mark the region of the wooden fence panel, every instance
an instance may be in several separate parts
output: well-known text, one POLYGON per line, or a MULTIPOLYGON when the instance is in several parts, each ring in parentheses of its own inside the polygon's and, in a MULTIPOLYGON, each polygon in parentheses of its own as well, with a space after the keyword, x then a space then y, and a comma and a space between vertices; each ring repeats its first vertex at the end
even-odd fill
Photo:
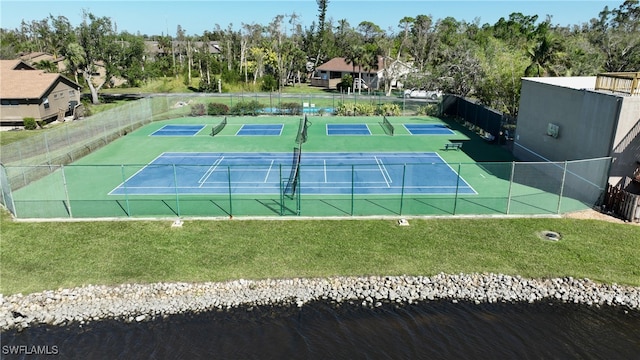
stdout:
POLYGON ((621 218, 626 221, 640 222, 640 195, 633 194, 608 184, 603 205, 607 211, 610 211, 621 218))

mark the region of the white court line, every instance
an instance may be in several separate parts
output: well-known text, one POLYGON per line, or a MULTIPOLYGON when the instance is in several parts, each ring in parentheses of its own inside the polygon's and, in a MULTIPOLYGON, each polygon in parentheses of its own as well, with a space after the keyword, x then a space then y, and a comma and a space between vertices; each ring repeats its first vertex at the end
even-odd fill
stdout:
POLYGON ((376 157, 378 156, 374 156, 376 162, 384 179, 387 184, 387 187, 391 187, 386 175, 385 176, 386 168, 384 168, 384 164, 381 164, 381 161, 376 157))
POLYGON ((264 183, 267 183, 268 178, 270 174, 272 168, 275 161, 276 160, 272 160, 267 172, 266 177, 265 175, 264 183))
POLYGON ((144 170, 166 154, 165 151, 157 156, 149 163, 148 163, 141 168, 122 182, 115 188, 108 193, 108 195, 112 195, 112 193, 121 187, 125 187, 124 183, 126 183, 134 177, 136 176, 144 170))
POLYGON ((435 154, 441 159, 442 163, 446 164, 450 169, 458 178, 460 180, 465 184, 466 184, 466 187, 470 188, 473 192, 473 193, 477 195, 478 193, 458 172, 448 163, 437 153, 435 154))
POLYGON ((204 184, 216 169, 222 161, 224 159, 224 155, 223 157, 218 158, 214 163, 205 173, 200 179, 198 182, 200 187, 204 184))
POLYGON ((324 163, 323 167, 324 173, 324 181, 325 183, 329 182, 327 180, 327 172, 326 159, 323 159, 323 163, 324 163))

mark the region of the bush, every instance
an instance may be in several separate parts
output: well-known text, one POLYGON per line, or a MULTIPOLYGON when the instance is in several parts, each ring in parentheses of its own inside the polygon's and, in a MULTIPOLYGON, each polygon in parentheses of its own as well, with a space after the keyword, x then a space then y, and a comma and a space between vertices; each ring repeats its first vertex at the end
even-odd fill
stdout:
POLYGON ((205 107, 205 105, 203 104, 197 103, 199 104, 195 104, 191 105, 191 113, 190 111, 191 116, 201 116, 206 114, 207 113, 205 107))
POLYGON ((34 118, 32 117, 25 117, 24 119, 23 117, 24 128, 27 130, 34 130, 37 128, 37 124, 34 118))
POLYGON ((225 115, 229 113, 229 108, 226 104, 216 103, 209 103, 207 107, 207 114, 210 115, 225 115))
POLYGON ((416 109, 417 115, 438 116, 439 114, 439 106, 435 104, 431 104, 423 106, 419 106, 417 110, 416 109))
POLYGON ((256 100, 249 101, 242 101, 237 103, 230 109, 230 113, 234 115, 258 115, 262 110, 265 107, 256 100))
POLYGON ((401 110, 398 104, 397 104, 385 103, 387 104, 378 105, 378 109, 377 107, 376 112, 377 115, 394 116, 398 116, 401 114, 401 110))
POLYGON ((266 91, 269 92, 274 91, 278 88, 278 84, 276 79, 272 76, 272 75, 268 74, 262 78, 261 89, 262 91, 266 91))
POLYGON ((298 103, 294 102, 291 102, 287 103, 281 103, 279 109, 282 114, 293 115, 300 115, 302 112, 302 106, 298 103))
POLYGON ((376 112, 376 106, 371 104, 365 103, 349 103, 345 104, 340 104, 336 110, 336 115, 343 116, 373 116, 376 112))
POLYGON ((201 92, 207 92, 211 93, 218 92, 217 81, 214 76, 211 80, 211 82, 208 82, 206 78, 205 79, 204 77, 200 79, 198 91, 201 92))

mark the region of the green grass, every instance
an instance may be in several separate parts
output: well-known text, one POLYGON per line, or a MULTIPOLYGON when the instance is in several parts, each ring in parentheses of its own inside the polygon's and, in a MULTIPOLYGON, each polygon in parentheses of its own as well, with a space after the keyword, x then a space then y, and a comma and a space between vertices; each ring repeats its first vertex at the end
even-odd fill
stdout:
POLYGON ((90 284, 114 284, 136 282, 182 281, 186 282, 219 281, 242 278, 249 279, 303 277, 320 277, 340 275, 432 275, 440 272, 451 273, 490 272, 538 278, 570 276, 608 283, 640 285, 640 227, 589 220, 556 219, 411 219, 409 227, 399 227, 393 220, 325 220, 269 221, 247 220, 213 221, 185 221, 183 228, 171 228, 171 221, 148 221, 33 223, 13 222, 4 211, 0 220, 1 240, 1 279, 0 290, 3 294, 24 293, 90 284), (535 233, 542 230, 558 231, 564 238, 558 242, 542 241, 535 233))

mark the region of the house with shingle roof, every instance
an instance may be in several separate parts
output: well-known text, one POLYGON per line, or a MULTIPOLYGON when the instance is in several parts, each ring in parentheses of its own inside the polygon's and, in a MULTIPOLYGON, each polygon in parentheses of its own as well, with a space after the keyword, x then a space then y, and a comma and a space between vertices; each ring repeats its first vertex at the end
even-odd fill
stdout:
POLYGON ((36 121, 51 122, 57 120, 63 120, 65 116, 72 114, 76 106, 80 104, 81 86, 73 81, 57 73, 47 73, 37 69, 21 60, 0 60, 0 126, 22 126, 24 117, 33 117, 36 121))
POLYGON ((398 82, 402 75, 415 71, 412 66, 398 60, 386 58, 379 56, 375 67, 365 68, 348 63, 344 57, 336 57, 321 65, 316 68, 315 76, 311 80, 311 85, 331 89, 336 89, 341 80, 344 75, 351 75, 355 84, 361 75, 363 89, 367 87, 373 89, 377 89, 384 88, 385 74, 391 87, 400 87, 403 85, 398 82))

